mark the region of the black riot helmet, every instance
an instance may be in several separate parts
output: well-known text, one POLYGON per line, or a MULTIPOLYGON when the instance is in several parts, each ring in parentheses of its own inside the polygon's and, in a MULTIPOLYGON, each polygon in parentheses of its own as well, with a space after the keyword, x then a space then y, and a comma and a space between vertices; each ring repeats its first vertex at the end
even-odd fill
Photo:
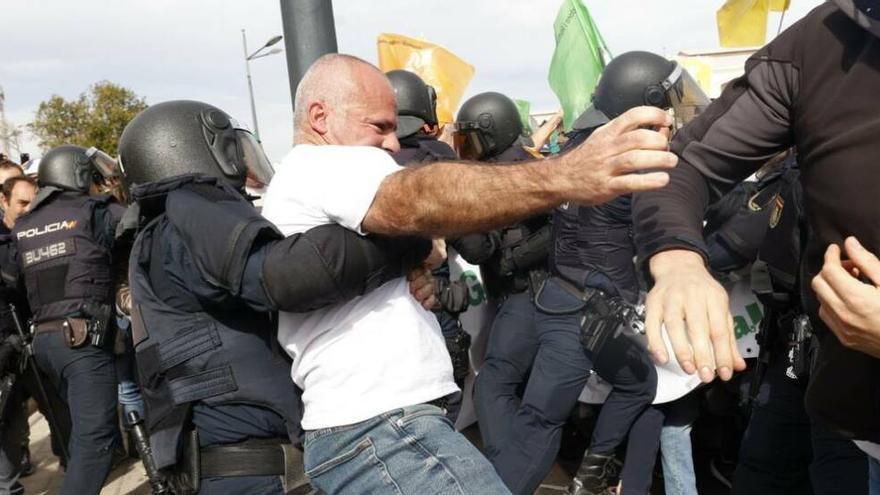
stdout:
POLYGON ((196 101, 178 100, 155 104, 139 113, 125 128, 119 142, 119 159, 128 187, 148 183, 183 174, 200 174, 221 178, 237 189, 243 189, 247 178, 266 185, 271 178, 273 170, 260 145, 251 133, 242 127, 225 112, 211 105, 196 101))
POLYGON ((709 99, 685 69, 677 63, 655 54, 642 51, 631 51, 617 56, 606 66, 595 89, 592 99, 594 104, 575 122, 574 127, 578 129, 585 129, 606 122, 637 106, 652 106, 667 110, 672 108, 677 128, 691 120, 709 105, 709 99))
POLYGON ((849 17, 858 25, 876 37, 880 37, 880 0, 832 0, 839 8, 843 12, 849 17))
POLYGON ((462 158, 475 160, 486 159, 496 156, 508 149, 523 134, 523 127, 518 108, 513 100, 500 93, 494 92, 486 92, 474 96, 467 100, 461 107, 456 118, 454 135, 456 148, 462 158))
POLYGON ((41 159, 37 176, 38 183, 42 186, 53 186, 68 190, 88 193, 91 185, 100 182, 102 178, 113 177, 117 175, 116 162, 103 152, 94 147, 87 149, 79 146, 66 144, 53 148, 41 159))
POLYGON ((436 112, 436 104, 437 96, 433 87, 427 84, 415 73, 403 70, 395 70, 385 73, 392 85, 397 102, 398 125, 396 134, 399 139, 407 137, 416 133, 426 124, 433 126, 438 124, 436 112))

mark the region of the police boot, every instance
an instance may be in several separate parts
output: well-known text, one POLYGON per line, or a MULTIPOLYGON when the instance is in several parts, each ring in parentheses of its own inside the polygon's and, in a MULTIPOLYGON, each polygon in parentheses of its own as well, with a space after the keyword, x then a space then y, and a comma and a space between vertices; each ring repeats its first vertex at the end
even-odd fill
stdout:
POLYGON ((569 486, 568 495, 605 495, 613 492, 613 488, 617 485, 622 465, 613 455, 609 456, 591 453, 587 450, 577 473, 569 486))

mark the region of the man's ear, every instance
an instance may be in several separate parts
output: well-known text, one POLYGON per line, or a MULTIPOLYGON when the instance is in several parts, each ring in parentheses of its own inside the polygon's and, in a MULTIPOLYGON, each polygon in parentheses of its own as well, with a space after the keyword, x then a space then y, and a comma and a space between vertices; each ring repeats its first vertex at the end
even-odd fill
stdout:
POLYGON ((308 111, 309 126, 314 132, 320 135, 324 135, 328 132, 329 128, 327 120, 327 108, 323 102, 316 101, 309 104, 308 111))

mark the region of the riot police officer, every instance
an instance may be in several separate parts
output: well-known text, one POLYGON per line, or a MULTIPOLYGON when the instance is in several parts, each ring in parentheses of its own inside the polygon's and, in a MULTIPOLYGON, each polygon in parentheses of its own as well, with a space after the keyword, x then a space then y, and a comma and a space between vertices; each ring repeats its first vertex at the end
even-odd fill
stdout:
POLYGON ((100 169, 83 147, 63 145, 49 151, 42 160, 38 174, 39 192, 31 204, 28 212, 19 218, 13 231, 35 329, 34 346, 38 364, 61 392, 70 409, 72 420, 68 467, 61 492, 65 494, 98 494, 111 468, 113 449, 118 440, 116 405, 116 376, 111 346, 113 323, 111 318, 114 290, 114 262, 125 258, 125 254, 115 253, 114 233, 123 209, 107 196, 90 196, 89 192, 98 174, 110 172, 100 169))
MULTIPOLYGON (((479 264, 488 296, 500 305, 491 328, 485 358, 475 385, 475 406, 487 455, 509 488, 516 494, 520 488, 498 462, 498 457, 505 444, 516 439, 521 433, 507 426, 508 404, 518 400, 519 388, 528 375, 535 345, 534 324, 534 307, 531 300, 536 288, 546 276, 546 266, 551 240, 550 214, 541 214, 505 228, 452 240, 451 244, 470 263, 479 264)), ((493 91, 474 96, 463 104, 456 118, 455 143, 462 157, 492 163, 508 163, 537 159, 523 147, 523 126, 516 104, 505 95, 493 91)))
MULTIPOLYGON (((765 309, 758 336, 761 349, 751 389, 751 416, 740 447, 739 458, 733 481, 733 494, 765 493, 770 494, 831 494, 835 493, 864 494, 868 492, 866 456, 848 439, 810 420, 803 403, 810 372, 814 342, 811 323, 803 307, 799 287, 804 257, 803 250, 810 231, 803 209, 803 192, 795 156, 791 154, 782 169, 761 180, 762 186, 755 196, 768 205, 763 228, 766 233, 752 268, 751 286, 765 309)), ((733 238, 745 238, 741 232, 734 232, 733 238)))
POLYGON ((179 493, 282 493, 304 485, 299 451, 291 445, 299 439, 300 398, 290 376, 290 364, 277 346, 275 310, 306 311, 352 298, 395 277, 421 261, 431 248, 425 241, 397 239, 392 242, 359 235, 336 225, 321 227, 285 239, 243 196, 247 176, 267 184, 273 171, 255 138, 217 107, 194 101, 171 101, 150 106, 129 123, 120 140, 120 157, 136 206, 129 212, 138 230, 131 253, 130 276, 133 333, 139 376, 146 404, 153 463, 179 493))
MULTIPOLYGON (((396 162, 403 166, 408 166, 456 159, 457 155, 451 147, 437 138, 440 130, 436 112, 436 91, 416 74, 405 70, 393 70, 386 74, 394 90, 397 103, 398 123, 396 134, 400 144, 400 150, 393 155, 396 162)), ((434 280, 437 305, 433 310, 443 333, 453 365, 453 375, 457 385, 463 389, 465 380, 470 370, 469 352, 470 346, 470 336, 461 326, 458 315, 468 309, 469 291, 465 282, 451 280, 448 260, 432 271, 434 280)), ((460 396, 451 400, 447 408, 449 418, 454 421, 460 409, 460 396)))
MULTIPOLYGON (((654 424, 649 439, 630 438, 626 461, 620 474, 624 487, 637 493, 649 491, 651 483, 650 472, 635 459, 654 459, 658 446, 662 416, 657 409, 649 408, 656 392, 657 375, 650 357, 644 347, 630 330, 633 317, 633 306, 639 302, 639 284, 634 262, 635 247, 632 235, 631 194, 599 206, 563 205, 554 213, 555 247, 550 260, 554 276, 544 288, 565 294, 572 305, 580 297, 583 302, 584 322, 560 323, 581 326, 586 362, 591 363, 597 374, 611 384, 613 388, 598 417, 590 444, 569 492, 584 495, 603 492, 614 480, 617 470, 614 452, 633 425, 654 424), (619 325, 624 330, 619 338, 614 338, 619 325)), ((576 120, 567 147, 581 142, 598 126, 635 106, 646 105, 673 110, 677 128, 710 103, 684 69, 676 63, 649 52, 634 51, 619 55, 608 64, 593 94, 593 105, 576 120)), ((567 391, 566 395, 576 397, 578 387, 567 391)))
POLYGON ((428 163, 445 160, 453 160, 457 158, 455 151, 448 145, 436 139, 440 131, 436 110, 436 93, 433 87, 427 84, 415 73, 403 70, 393 70, 386 74, 393 87, 397 103, 398 121, 396 134, 400 143, 400 151, 394 154, 395 159, 401 166, 416 163, 428 163))

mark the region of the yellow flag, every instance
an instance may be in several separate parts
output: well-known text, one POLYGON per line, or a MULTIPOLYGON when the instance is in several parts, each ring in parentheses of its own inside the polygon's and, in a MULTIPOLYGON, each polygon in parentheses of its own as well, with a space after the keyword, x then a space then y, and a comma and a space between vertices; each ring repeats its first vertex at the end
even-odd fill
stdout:
POLYGON ((790 6, 791 0, 770 0, 770 11, 777 12, 782 12, 788 10, 790 6))
POLYGON ((768 16, 770 5, 770 0, 727 0, 723 6, 718 10, 716 15, 718 27, 720 43, 722 47, 737 47, 758 46, 765 45, 768 16))
POLYGON ((454 122, 454 114, 475 71, 474 67, 443 47, 423 40, 419 40, 396 34, 382 33, 377 39, 379 67, 384 72, 399 69, 407 70, 416 73, 428 84, 434 87, 437 93, 437 115, 441 125, 454 122))

